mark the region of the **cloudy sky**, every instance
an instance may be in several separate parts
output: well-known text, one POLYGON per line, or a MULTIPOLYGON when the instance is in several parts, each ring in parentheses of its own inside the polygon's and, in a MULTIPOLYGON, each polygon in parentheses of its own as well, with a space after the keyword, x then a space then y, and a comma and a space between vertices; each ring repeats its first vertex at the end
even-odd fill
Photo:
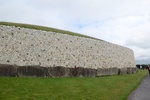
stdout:
POLYGON ((98 38, 103 40, 131 48, 134 52, 136 61, 136 63, 150 63, 150 0, 0 0, 0 21, 14 22, 23 23, 33 24, 51 27, 72 31, 98 38))

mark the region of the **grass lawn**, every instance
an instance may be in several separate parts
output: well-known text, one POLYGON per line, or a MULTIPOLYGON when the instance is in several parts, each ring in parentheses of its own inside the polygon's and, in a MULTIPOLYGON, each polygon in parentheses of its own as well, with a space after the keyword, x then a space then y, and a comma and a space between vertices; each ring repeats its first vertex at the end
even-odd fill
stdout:
POLYGON ((128 95, 138 86, 143 78, 147 75, 147 71, 146 70, 144 71, 138 71, 138 72, 134 74, 120 75, 112 76, 98 77, 94 77, 74 78, 35 78, 27 77, 0 77, 0 100, 126 100, 128 95))

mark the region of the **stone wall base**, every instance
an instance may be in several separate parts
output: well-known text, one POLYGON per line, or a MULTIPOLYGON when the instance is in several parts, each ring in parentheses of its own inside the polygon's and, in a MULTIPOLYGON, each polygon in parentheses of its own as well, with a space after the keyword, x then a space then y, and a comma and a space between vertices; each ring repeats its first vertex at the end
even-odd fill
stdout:
POLYGON ((104 69, 100 68, 96 69, 86 68, 79 67, 73 68, 68 68, 60 66, 53 67, 49 67, 33 66, 18 66, 14 65, 0 64, 0 76, 4 76, 21 77, 95 77, 111 75, 117 75, 128 74, 132 74, 136 72, 137 70, 137 68, 124 68, 120 69, 116 68, 110 68, 106 69, 106 68, 104 69))

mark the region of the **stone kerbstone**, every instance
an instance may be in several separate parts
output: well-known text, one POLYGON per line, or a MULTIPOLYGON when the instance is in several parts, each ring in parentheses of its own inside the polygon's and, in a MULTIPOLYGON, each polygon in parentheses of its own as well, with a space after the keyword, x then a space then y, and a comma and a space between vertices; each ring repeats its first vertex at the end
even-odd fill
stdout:
POLYGON ((109 69, 103 68, 98 68, 97 71, 97 76, 102 76, 113 75, 117 75, 118 73, 118 68, 107 68, 109 69))
POLYGON ((44 67, 36 66, 19 66, 17 69, 17 75, 21 77, 26 76, 39 77, 46 77, 46 69, 44 67))
POLYGON ((118 75, 128 74, 127 73, 127 68, 122 68, 118 69, 118 75))
POLYGON ((49 67, 33 66, 22 66, 12 65, 4 64, 0 64, 0 76, 6 76, 23 77, 27 76, 32 77, 94 77, 99 76, 97 77, 101 76, 116 75, 128 74, 132 74, 136 72, 137 70, 137 68, 124 68, 120 69, 116 68, 111 68, 107 69, 101 68, 96 69, 86 68, 78 67, 72 68, 68 68, 60 66, 49 67))
POLYGON ((133 69, 131 68, 127 68, 127 74, 132 74, 133 73, 133 69))
POLYGON ((17 76, 17 66, 13 65, 4 64, 0 64, 0 76, 17 76))
POLYGON ((136 68, 132 68, 132 72, 133 74, 137 72, 138 70, 138 68, 134 67, 136 68))
POLYGON ((91 76, 89 77, 95 77, 96 75, 96 69, 86 68, 79 67, 75 68, 70 68, 70 72, 69 76, 74 77, 83 77, 83 76, 87 77, 91 76))
POLYGON ((69 68, 66 68, 61 66, 57 66, 55 67, 48 67, 44 68, 46 69, 46 76, 49 77, 69 77, 70 72, 69 68))

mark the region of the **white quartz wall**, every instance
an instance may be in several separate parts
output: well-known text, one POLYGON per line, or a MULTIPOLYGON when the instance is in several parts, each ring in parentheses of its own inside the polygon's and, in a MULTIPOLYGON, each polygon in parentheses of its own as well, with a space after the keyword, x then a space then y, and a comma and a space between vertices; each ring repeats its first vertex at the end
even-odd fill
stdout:
POLYGON ((74 68, 74 67, 95 68, 93 69, 102 68, 114 68, 135 67, 134 53, 131 49, 107 42, 105 41, 86 38, 57 33, 53 32, 49 32, 31 29, 8 26, 5 26, 1 25, 0 28, 0 63, 3 64, 13 64, 21 66, 28 65, 38 65, 42 66, 47 67, 61 66, 74 68))

